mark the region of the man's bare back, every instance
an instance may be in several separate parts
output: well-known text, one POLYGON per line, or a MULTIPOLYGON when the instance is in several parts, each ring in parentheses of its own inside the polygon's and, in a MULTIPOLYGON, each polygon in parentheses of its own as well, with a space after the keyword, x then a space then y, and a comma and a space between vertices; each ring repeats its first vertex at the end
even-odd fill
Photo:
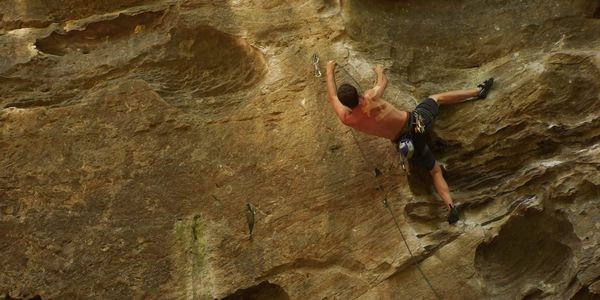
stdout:
MULTIPOLYGON (((335 82, 333 78, 333 71, 335 67, 335 63, 330 62, 327 67, 328 81, 328 96, 329 100, 340 120, 346 125, 365 133, 393 140, 398 138, 407 120, 408 113, 397 109, 392 105, 381 98, 387 85, 387 79, 383 72, 383 68, 379 65, 373 69, 377 76, 377 83, 375 87, 366 91, 363 95, 353 94, 352 98, 358 100, 352 103, 343 103, 344 97, 341 101, 336 93, 335 82)), ((348 91, 356 94, 356 89, 352 88, 348 91)))
POLYGON ((363 95, 363 101, 356 107, 352 110, 347 119, 348 121, 347 125, 360 131, 369 134, 393 140, 397 139, 405 125, 407 120, 408 113, 404 111, 399 110, 389 103, 381 98, 377 99, 372 97, 371 89, 363 95))

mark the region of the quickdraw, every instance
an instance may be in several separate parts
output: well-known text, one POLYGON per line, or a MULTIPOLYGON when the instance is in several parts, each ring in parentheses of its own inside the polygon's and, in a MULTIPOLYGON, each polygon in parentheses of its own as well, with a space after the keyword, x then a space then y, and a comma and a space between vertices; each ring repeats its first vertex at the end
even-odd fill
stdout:
POLYGON ((319 68, 319 62, 320 60, 316 53, 312 55, 312 62, 314 66, 314 71, 315 77, 321 77, 322 75, 322 74, 319 68))
POLYGON ((401 159, 400 157, 401 166, 403 170, 406 174, 408 176, 410 176, 410 170, 408 162, 408 160, 405 156, 401 155, 400 154, 401 159))

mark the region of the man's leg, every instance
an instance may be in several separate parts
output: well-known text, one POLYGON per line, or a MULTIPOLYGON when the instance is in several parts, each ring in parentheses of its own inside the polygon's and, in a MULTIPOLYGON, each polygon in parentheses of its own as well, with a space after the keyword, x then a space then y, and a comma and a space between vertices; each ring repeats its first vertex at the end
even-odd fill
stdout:
POLYGON ((472 89, 451 91, 433 95, 429 97, 433 99, 440 105, 445 104, 450 104, 459 103, 471 98, 475 97, 479 99, 483 99, 487 97, 487 95, 491 89, 494 82, 494 78, 489 78, 475 88, 472 89))
POLYGON ((436 162, 432 170, 429 171, 435 188, 437 192, 444 202, 447 208, 450 210, 450 206, 453 206, 453 202, 449 192, 449 188, 443 176, 442 170, 437 162, 436 162))
POLYGON ((440 165, 435 159, 431 151, 425 143, 424 134, 415 134, 413 137, 413 142, 415 145, 415 152, 420 154, 418 156, 413 158, 413 161, 425 169, 429 170, 435 189, 449 210, 450 210, 453 203, 448 186, 444 178, 440 165))
MULTIPOLYGON (((470 98, 477 97, 482 88, 481 87, 471 89, 450 91, 430 96, 430 98, 434 99, 439 105, 457 103, 462 102, 470 98)), ((453 206, 453 202, 451 198, 448 186, 443 176, 442 171, 438 163, 436 161, 434 167, 429 171, 432 178, 435 189, 449 209, 453 206)))
POLYGON ((477 97, 482 88, 472 88, 474 89, 460 90, 450 91, 433 95, 429 97, 433 99, 440 105, 449 104, 459 103, 464 101, 470 98, 477 97))
POLYGON ((446 205, 449 211, 447 218, 448 223, 452 224, 456 223, 459 219, 459 214, 457 208, 455 207, 451 198, 448 186, 443 176, 442 171, 438 163, 436 161, 434 168, 430 171, 435 189, 442 199, 446 205))

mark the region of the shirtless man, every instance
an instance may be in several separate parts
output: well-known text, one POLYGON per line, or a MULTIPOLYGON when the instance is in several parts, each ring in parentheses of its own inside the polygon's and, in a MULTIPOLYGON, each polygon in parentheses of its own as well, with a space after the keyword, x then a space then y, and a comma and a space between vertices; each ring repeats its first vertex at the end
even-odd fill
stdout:
POLYGON ((476 88, 464 90, 451 91, 432 95, 420 103, 413 112, 401 111, 382 99, 388 81, 383 71, 383 67, 379 65, 374 68, 377 78, 375 87, 359 95, 355 87, 349 84, 343 84, 337 89, 334 74, 336 65, 335 61, 328 61, 327 66, 327 82, 328 98, 335 112, 343 124, 365 133, 389 139, 397 146, 398 151, 410 161, 429 171, 435 188, 449 211, 448 222, 452 224, 458 221, 459 216, 451 197, 448 186, 443 176, 440 166, 435 160, 426 142, 426 136, 431 128, 439 109, 439 105, 458 103, 471 98, 482 99, 486 97, 493 83, 493 78, 486 80, 476 88))

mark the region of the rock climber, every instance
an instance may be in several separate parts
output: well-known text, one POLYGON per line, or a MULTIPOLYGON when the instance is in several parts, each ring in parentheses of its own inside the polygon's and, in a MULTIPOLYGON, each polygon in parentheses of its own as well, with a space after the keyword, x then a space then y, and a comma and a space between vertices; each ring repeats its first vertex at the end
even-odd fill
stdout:
POLYGON ((433 185, 449 211, 447 218, 449 225, 458 222, 459 215, 451 197, 448 186, 443 176, 442 170, 427 144, 426 138, 438 113, 440 105, 459 103, 471 99, 485 99, 493 84, 493 78, 487 79, 483 83, 472 89, 450 91, 432 95, 428 97, 416 106, 415 110, 411 112, 399 110, 382 98, 388 82, 382 66, 378 65, 373 69, 377 77, 376 85, 360 95, 352 84, 345 83, 336 88, 335 75, 336 61, 329 61, 326 68, 327 76, 327 87, 328 99, 335 112, 343 124, 365 133, 388 139, 394 143, 398 152, 410 162, 427 170, 432 177, 433 185))

